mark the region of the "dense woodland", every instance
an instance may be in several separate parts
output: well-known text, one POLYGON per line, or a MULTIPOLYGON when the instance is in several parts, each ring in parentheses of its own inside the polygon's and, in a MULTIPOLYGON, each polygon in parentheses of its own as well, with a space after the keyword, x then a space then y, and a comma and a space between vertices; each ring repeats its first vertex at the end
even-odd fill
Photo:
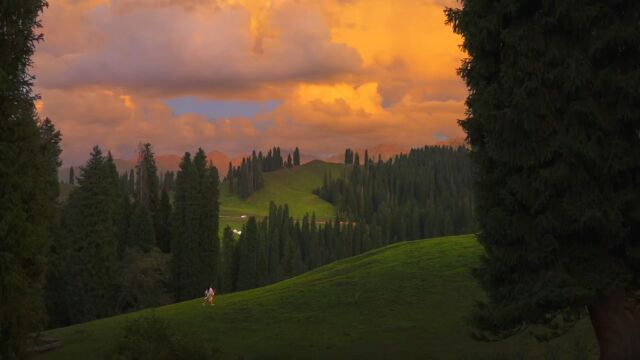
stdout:
POLYGON ((361 165, 359 156, 348 149, 345 152, 345 162, 350 165, 349 172, 345 177, 331 178, 331 174, 326 174, 321 188, 317 189, 315 193, 324 199, 336 205, 341 216, 355 222, 364 222, 372 228, 381 230, 386 243, 444 235, 470 233, 475 230, 472 185, 472 171, 467 148, 461 147, 428 146, 423 148, 413 149, 407 154, 401 154, 387 161, 370 159, 366 151, 361 165))
POLYGON ((176 176, 172 202, 166 186, 162 187, 150 144, 140 145, 139 160, 134 173, 118 176, 112 157, 95 147, 86 165, 80 169, 77 184, 63 208, 60 222, 56 229, 50 254, 50 266, 46 290, 46 296, 51 327, 85 321, 114 314, 192 298, 207 284, 217 277, 219 250, 218 227, 218 189, 219 181, 217 169, 208 164, 205 153, 201 149, 192 157, 190 153, 185 153, 176 176))
POLYGON ((300 153, 297 146, 292 154, 288 154, 286 161, 282 156, 280 147, 275 147, 269 150, 265 157, 261 151, 256 154, 255 149, 250 157, 243 158, 241 164, 235 168, 230 161, 225 181, 230 193, 235 194, 242 198, 247 198, 254 192, 261 189, 264 185, 263 173, 279 170, 284 167, 290 168, 300 165, 300 153))
MULTIPOLYGON (((73 180, 76 186, 64 205, 52 244, 46 294, 51 326, 59 326, 192 298, 211 282, 217 285, 219 291, 228 292, 253 288, 291 277, 324 264, 395 242, 445 234, 465 233, 473 230, 470 185, 471 172, 465 148, 424 147, 385 162, 370 160, 366 154, 362 166, 357 153, 352 164, 345 167, 346 176, 333 179, 329 173, 316 193, 337 206, 339 215, 329 222, 317 222, 313 213, 296 220, 292 217, 286 204, 271 203, 268 216, 261 219, 250 217, 237 240, 230 228, 224 229, 222 242, 218 237, 219 181, 217 169, 209 164, 202 149, 195 154, 185 153, 177 173, 166 172, 160 180, 151 144, 139 145, 138 162, 135 169, 118 176, 112 156, 95 147, 89 160, 73 180)), ((232 171, 227 184, 242 184, 249 168, 257 169, 254 175, 282 167, 293 167, 299 165, 299 150, 286 161, 282 161, 279 149, 275 148, 265 157, 255 153, 232 171)))
POLYGON ((317 223, 314 215, 306 215, 302 220, 291 218, 287 205, 279 206, 271 203, 268 216, 261 220, 250 218, 236 243, 230 228, 225 229, 223 238, 221 280, 223 291, 233 291, 257 287, 284 279, 339 259, 356 255, 372 249, 399 241, 420 239, 433 236, 469 233, 475 229, 471 188, 472 174, 467 148, 435 147, 420 148, 385 162, 371 160, 366 153, 364 163, 360 166, 359 155, 351 153, 353 160, 346 178, 331 179, 330 173, 326 175, 322 187, 315 193, 338 206, 339 215, 333 220, 325 223, 317 223))

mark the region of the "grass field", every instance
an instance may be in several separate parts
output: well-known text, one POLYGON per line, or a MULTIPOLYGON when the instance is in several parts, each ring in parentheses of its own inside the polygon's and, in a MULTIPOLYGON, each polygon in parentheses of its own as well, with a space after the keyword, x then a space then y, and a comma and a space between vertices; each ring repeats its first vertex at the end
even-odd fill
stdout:
POLYGON ((230 194, 226 183, 221 184, 221 190, 220 201, 221 205, 220 212, 222 216, 221 223, 229 222, 233 223, 231 217, 238 217, 242 215, 251 215, 264 216, 268 214, 269 201, 273 201, 277 204, 288 204, 292 217, 301 218, 306 213, 316 212, 317 219, 323 220, 335 217, 335 208, 329 203, 321 199, 311 192, 321 185, 325 172, 331 172, 333 177, 343 176, 344 165, 324 162, 316 160, 292 169, 285 168, 272 172, 264 173, 265 184, 263 189, 255 192, 246 199, 242 199, 237 196, 230 194), (230 217, 225 220, 224 216, 230 217))
MULTIPOLYGON (((297 277, 265 287, 218 297, 216 306, 202 308, 200 299, 158 308, 154 312, 171 323, 180 335, 219 347, 223 358, 351 358, 492 359, 574 359, 595 358, 595 341, 588 321, 583 319, 572 331, 550 343, 539 343, 526 332, 501 342, 485 343, 470 339, 466 320, 476 300, 483 295, 468 271, 477 264, 481 249, 472 236, 457 236, 400 243, 327 265, 297 277)), ((94 358, 110 350, 126 318, 140 316, 140 312, 49 331, 46 335, 61 339, 65 346, 52 352, 39 355, 38 359, 94 358)))

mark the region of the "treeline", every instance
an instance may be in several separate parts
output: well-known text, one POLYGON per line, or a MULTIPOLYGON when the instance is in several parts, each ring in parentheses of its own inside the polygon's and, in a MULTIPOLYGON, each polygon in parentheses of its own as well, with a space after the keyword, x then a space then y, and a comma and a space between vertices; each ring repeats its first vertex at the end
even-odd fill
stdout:
POLYGON ((317 222, 314 215, 306 215, 301 219, 294 219, 289 213, 287 205, 277 206, 272 202, 269 209, 269 215, 261 220, 252 217, 243 227, 238 242, 234 240, 231 228, 225 228, 223 237, 220 279, 221 289, 226 292, 249 289, 273 283, 305 272, 316 267, 399 241, 419 239, 429 237, 473 232, 475 225, 473 218, 473 200, 471 192, 471 168, 466 148, 426 147, 412 150, 409 154, 396 156, 393 160, 373 162, 365 152, 364 163, 360 165, 359 155, 352 153, 353 161, 346 178, 331 179, 330 174, 326 174, 322 187, 316 190, 317 195, 337 205, 338 215, 335 219, 325 222, 317 222))
POLYGON ((387 244, 379 228, 372 228, 365 223, 347 222, 339 218, 321 223, 316 221, 315 214, 305 216, 301 219, 295 219, 291 216, 287 205, 277 206, 271 201, 268 216, 261 219, 250 217, 243 227, 237 242, 230 227, 224 229, 221 252, 220 289, 224 292, 238 291, 258 287, 289 278, 330 262, 355 255, 387 244))
POLYGON ((322 186, 314 192, 322 198, 336 205, 341 216, 352 221, 365 223, 372 228, 381 229, 385 242, 391 242, 454 234, 471 233, 476 229, 473 214, 472 171, 467 148, 461 147, 428 146, 423 148, 413 149, 407 154, 402 154, 386 161, 370 159, 366 151, 364 155, 364 162, 360 164, 359 154, 355 154, 348 149, 345 153, 345 162, 354 164, 350 167, 350 172, 343 178, 332 179, 330 174, 325 174, 322 186))
POLYGON ((218 173, 216 168, 209 164, 203 150, 199 149, 193 157, 186 152, 175 177, 174 201, 169 198, 168 184, 172 181, 170 175, 165 175, 165 180, 160 182, 151 144, 140 145, 138 163, 134 173, 119 177, 111 154, 106 155, 96 146, 76 180, 77 184, 64 205, 59 223, 56 227, 50 254, 50 264, 45 295, 51 327, 86 321, 115 314, 192 298, 201 292, 207 284, 217 279, 219 251, 218 224, 218 173))
MULTIPOLYGON (((135 193, 135 183, 136 179, 134 169, 129 169, 131 170, 123 172, 120 176, 120 184, 123 192, 130 195, 135 193)), ((175 171, 167 171, 163 173, 160 173, 159 179, 161 188, 169 192, 174 191, 175 189, 175 171)), ((69 169, 68 178, 68 183, 72 185, 76 184, 75 168, 72 165, 69 169)), ((60 179, 61 183, 65 183, 64 179, 60 179)))
POLYGON ((225 181, 230 193, 235 194, 242 198, 246 198, 256 191, 262 188, 264 185, 263 173, 279 170, 284 167, 290 168, 300 165, 300 153, 297 146, 292 155, 288 154, 286 161, 282 156, 280 147, 275 147, 269 150, 265 157, 261 151, 256 154, 255 149, 250 157, 243 158, 241 164, 235 168, 230 161, 225 181))

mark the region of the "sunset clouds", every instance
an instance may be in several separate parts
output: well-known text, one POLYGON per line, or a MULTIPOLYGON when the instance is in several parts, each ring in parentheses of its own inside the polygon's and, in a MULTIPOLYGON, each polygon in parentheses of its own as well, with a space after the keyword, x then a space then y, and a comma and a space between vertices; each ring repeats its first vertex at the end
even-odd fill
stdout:
POLYGON ((82 162, 93 143, 111 149, 117 157, 129 157, 138 142, 151 141, 158 152, 180 152, 200 146, 208 150, 215 149, 234 154, 275 145, 284 147, 301 146, 306 153, 323 154, 342 151, 346 146, 359 147, 387 143, 409 146, 433 143, 442 138, 463 136, 455 121, 463 116, 465 89, 455 72, 463 55, 458 48, 460 41, 444 23, 443 1, 309 0, 52 0, 43 17, 45 42, 38 46, 35 60, 36 90, 42 95, 41 114, 52 118, 63 134, 63 159, 70 164, 82 162), (201 101, 273 101, 279 105, 249 117, 241 115, 211 118, 199 112, 175 111, 168 105, 174 98, 194 97, 201 101))

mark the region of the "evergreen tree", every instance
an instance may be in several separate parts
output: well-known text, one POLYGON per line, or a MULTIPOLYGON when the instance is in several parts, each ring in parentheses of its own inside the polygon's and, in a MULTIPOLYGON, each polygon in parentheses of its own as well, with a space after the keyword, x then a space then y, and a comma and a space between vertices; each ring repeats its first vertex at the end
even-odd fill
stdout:
POLYGON ((190 153, 186 152, 181 162, 176 178, 176 189, 174 199, 174 210, 171 223, 172 233, 171 251, 173 256, 171 267, 172 276, 171 281, 173 290, 177 301, 194 297, 198 286, 202 288, 202 284, 193 284, 194 275, 197 270, 194 261, 196 249, 194 240, 197 236, 197 188, 197 175, 194 168, 190 153))
POLYGON ((233 194, 234 193, 233 178, 233 166, 231 162, 229 162, 228 170, 226 178, 227 183, 228 187, 229 193, 233 194))
POLYGON ((57 211, 59 152, 60 135, 49 120, 39 123, 34 104, 36 97, 31 91, 32 79, 28 72, 36 42, 43 37, 34 31, 40 26, 39 15, 45 5, 46 1, 7 1, 0 3, 0 250, 1 258, 0 269, 0 358, 9 359, 26 357, 26 340, 29 333, 40 330, 44 322, 42 292, 45 274, 45 257, 49 246, 48 239, 52 223, 56 218, 57 211))
POLYGON ((235 284, 237 277, 238 266, 237 251, 232 229, 227 225, 223 231, 220 273, 218 283, 218 289, 223 293, 235 291, 235 284))
POLYGON ((238 277, 236 285, 236 290, 241 290, 250 289, 258 286, 257 276, 258 229, 255 217, 251 216, 243 228, 238 244, 239 249, 239 264, 238 277))
POLYGON ((127 245, 126 248, 132 248, 134 247, 143 252, 147 252, 151 250, 151 248, 155 246, 156 240, 155 232, 151 215, 147 207, 136 201, 130 222, 127 245))
POLYGON ((171 235, 171 228, 170 221, 172 209, 170 199, 167 191, 163 190, 161 195, 160 204, 158 212, 158 223, 156 227, 157 231, 156 236, 156 246, 160 249, 165 253, 170 253, 171 235))
POLYGON ((217 279, 217 275, 219 255, 218 221, 219 204, 218 200, 219 194, 218 189, 219 179, 217 169, 207 164, 206 156, 203 150, 199 149, 192 161, 189 153, 185 153, 177 176, 172 225, 172 238, 171 249, 173 257, 172 264, 172 282, 177 300, 189 299, 198 294, 203 287, 217 279))
POLYGON ((640 91, 640 41, 640 1, 585 1, 580 3, 511 1, 508 6, 498 6, 482 0, 466 0, 460 9, 447 9, 448 21, 464 39, 463 46, 470 56, 459 71, 470 89, 467 116, 461 123, 467 134, 478 175, 476 179, 477 215, 481 231, 477 237, 487 251, 476 276, 489 297, 478 310, 474 320, 481 335, 508 335, 528 325, 541 324, 563 331, 588 312, 599 341, 602 359, 640 358, 640 314, 632 310, 630 295, 639 289, 638 242, 640 231, 640 140, 640 91))
POLYGON ((72 165, 69 170, 69 184, 74 185, 75 183, 75 179, 74 168, 72 165))
POLYGON ((136 166, 136 199, 139 203, 147 208, 155 224, 156 222, 156 217, 159 205, 159 181, 158 172, 151 144, 147 143, 139 145, 138 162, 136 166))
POLYGON ((351 149, 347 148, 345 151, 345 164, 352 164, 353 162, 353 152, 351 149))
POLYGON ((293 165, 296 166, 300 166, 300 152, 298 147, 296 147, 293 154, 293 165))
POLYGON ((135 176, 134 169, 130 169, 129 174, 128 180, 129 180, 128 190, 127 193, 130 194, 135 194, 135 176))
POLYGON ((291 154, 288 154, 286 163, 286 167, 288 168, 292 168, 293 166, 291 154))
POLYGON ((71 193, 64 210, 62 222, 62 240, 69 246, 59 246, 60 274, 67 284, 64 289, 65 306, 55 310, 68 313, 65 317, 72 323, 86 321, 113 314, 118 276, 118 225, 120 221, 119 204, 121 197, 119 190, 118 177, 112 158, 104 156, 98 147, 94 147, 87 165, 81 168, 81 174, 78 180, 78 187, 71 193))

